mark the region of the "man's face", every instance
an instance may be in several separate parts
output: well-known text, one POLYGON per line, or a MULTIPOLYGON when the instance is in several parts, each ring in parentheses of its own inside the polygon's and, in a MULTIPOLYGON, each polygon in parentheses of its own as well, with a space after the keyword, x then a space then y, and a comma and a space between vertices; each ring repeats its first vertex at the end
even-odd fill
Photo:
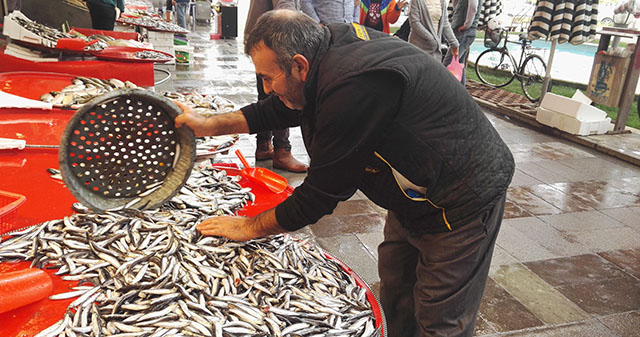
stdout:
POLYGON ((304 105, 304 96, 302 92, 304 84, 300 77, 300 73, 294 68, 290 76, 286 76, 286 74, 278 65, 275 53, 261 42, 254 50, 251 55, 255 68, 256 72, 262 79, 264 90, 266 94, 274 93, 290 109, 302 110, 304 105))

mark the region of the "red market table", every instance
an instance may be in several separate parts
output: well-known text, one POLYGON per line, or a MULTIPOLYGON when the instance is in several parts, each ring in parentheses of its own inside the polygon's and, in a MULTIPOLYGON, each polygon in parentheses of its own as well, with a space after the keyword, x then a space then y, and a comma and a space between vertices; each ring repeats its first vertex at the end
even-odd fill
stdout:
POLYGON ((153 62, 123 62, 117 61, 95 60, 60 61, 56 62, 36 62, 15 57, 4 53, 6 46, 0 47, 0 72, 32 71, 61 73, 108 79, 111 78, 116 78, 124 81, 128 80, 139 86, 150 87, 154 86, 154 73, 153 62))

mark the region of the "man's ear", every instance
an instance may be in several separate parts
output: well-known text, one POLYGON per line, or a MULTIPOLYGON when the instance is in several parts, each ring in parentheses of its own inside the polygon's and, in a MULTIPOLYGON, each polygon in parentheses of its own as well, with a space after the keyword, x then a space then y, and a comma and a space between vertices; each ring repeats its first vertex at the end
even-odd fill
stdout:
POLYGON ((307 76, 309 72, 310 65, 308 60, 304 56, 300 54, 297 54, 293 56, 292 63, 292 73, 298 73, 300 77, 301 81, 306 82, 307 76))

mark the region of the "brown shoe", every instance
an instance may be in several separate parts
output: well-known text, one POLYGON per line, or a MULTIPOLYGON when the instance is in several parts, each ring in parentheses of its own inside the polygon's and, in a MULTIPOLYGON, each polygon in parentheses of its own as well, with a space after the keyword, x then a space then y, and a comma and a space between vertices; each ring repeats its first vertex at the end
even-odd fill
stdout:
POLYGON ((272 159, 274 155, 274 149, 272 144, 269 140, 265 142, 260 142, 257 144, 257 148, 255 154, 256 160, 258 161, 262 161, 272 159))
POLYGON ((306 172, 308 167, 307 165, 295 159, 291 154, 291 152, 285 149, 276 149, 274 154, 273 161, 273 167, 276 168, 286 170, 290 172, 294 172, 301 173, 306 172))

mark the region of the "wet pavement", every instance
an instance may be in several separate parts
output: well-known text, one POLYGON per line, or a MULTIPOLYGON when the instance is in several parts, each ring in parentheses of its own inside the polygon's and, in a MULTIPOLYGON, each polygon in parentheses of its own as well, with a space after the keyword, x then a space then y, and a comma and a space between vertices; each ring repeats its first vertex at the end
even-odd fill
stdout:
MULTIPOLYGON (((508 193, 507 205, 475 331, 477 336, 640 336, 640 163, 633 164, 633 152, 640 151, 640 134, 636 133, 615 136, 567 137, 527 122, 527 117, 518 118, 518 108, 512 108, 510 114, 486 97, 482 106, 496 108, 497 112, 486 110, 486 114, 515 155, 517 169, 508 193), (598 151, 603 147, 592 144, 609 143, 610 153, 598 151), (631 157, 624 156, 622 161, 613 155, 631 151, 631 157)), ((162 66, 172 73, 171 79, 155 87, 157 91, 169 90, 186 91, 197 89, 204 93, 217 94, 233 101, 238 108, 255 100, 256 96, 254 69, 249 59, 243 55, 242 39, 210 40, 209 27, 198 26, 187 36, 195 49, 192 65, 162 66)), ((376 206, 359 192, 353 198, 339 205, 333 214, 295 233, 297 237, 311 239, 349 266, 377 292, 379 280, 376 266, 378 245, 381 241, 386 211, 376 206)), ((291 128, 291 138, 294 156, 308 163, 299 128, 291 128)), ((254 164, 255 136, 242 135, 237 144, 250 162, 254 164)), ((306 176, 277 170, 295 187, 303 181, 306 176)), ((219 156, 215 160, 240 163, 231 153, 219 156)), ((256 163, 271 169, 271 160, 256 163)), ((158 79, 165 76, 158 71, 158 79)))

